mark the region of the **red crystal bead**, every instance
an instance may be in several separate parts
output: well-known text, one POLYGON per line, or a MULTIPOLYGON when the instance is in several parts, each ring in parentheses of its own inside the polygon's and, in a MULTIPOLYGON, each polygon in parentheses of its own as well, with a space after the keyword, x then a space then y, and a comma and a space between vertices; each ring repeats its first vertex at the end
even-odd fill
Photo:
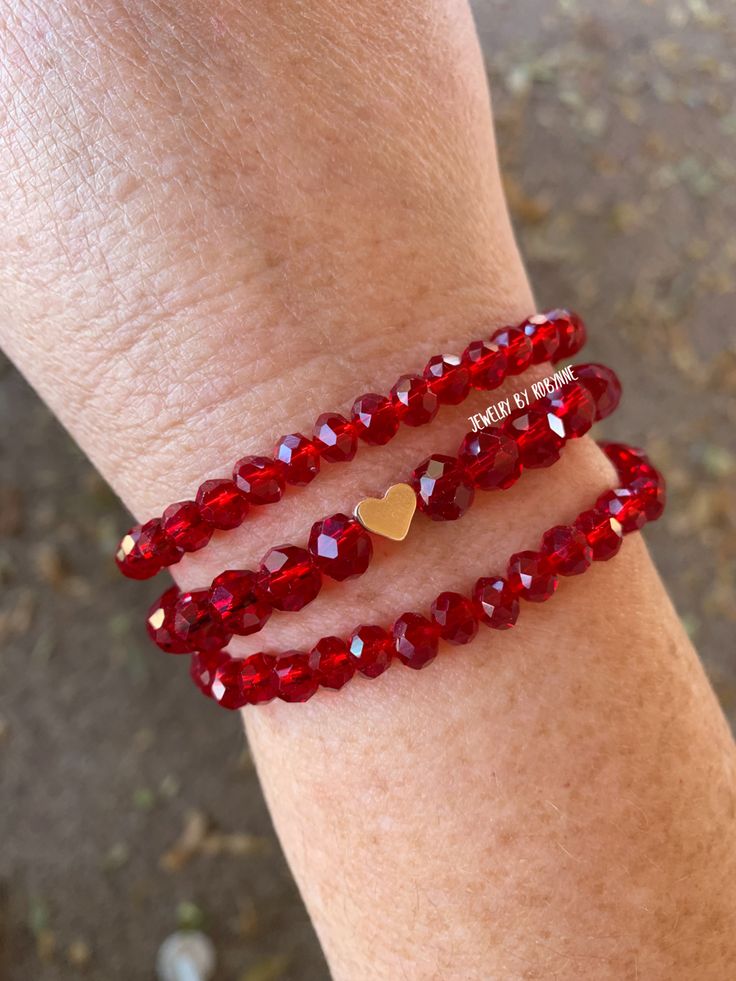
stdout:
POLYGON ((228 659, 215 668, 215 675, 210 687, 210 693, 212 698, 225 708, 233 710, 239 709, 245 706, 249 700, 243 684, 242 670, 245 662, 241 659, 228 659))
POLYGON ((587 388, 593 397, 596 408, 596 420, 601 420, 609 416, 617 407, 620 401, 622 392, 621 385, 617 376, 611 369, 599 364, 575 365, 574 370, 576 380, 582 385, 587 388))
POLYGON ((551 466, 559 459, 561 447, 564 441, 564 424, 555 416, 547 399, 543 397, 524 412, 508 419, 504 425, 505 432, 516 441, 521 462, 524 467, 531 469, 551 466))
POLYGON ((641 502, 647 521, 656 521, 662 514, 665 506, 666 492, 663 480, 656 470, 652 467, 653 474, 641 474, 633 478, 627 486, 641 502))
POLYGON ((116 554, 116 562, 123 574, 130 578, 141 580, 154 576, 164 567, 175 563, 182 557, 183 551, 166 535, 160 519, 152 519, 144 524, 132 527, 122 540, 116 554))
POLYGON ((533 602, 543 602, 550 598, 556 590, 559 582, 558 577, 551 570, 545 556, 533 551, 522 551, 511 556, 508 566, 507 578, 512 591, 525 600, 533 602))
POLYGON ((215 651, 203 651, 194 653, 190 660, 190 676, 199 689, 208 697, 212 697, 212 688, 218 668, 230 661, 230 657, 225 651, 217 650, 215 651))
POLYGON ((555 360, 560 344, 559 332, 555 321, 548 318, 547 314, 536 314, 525 321, 520 328, 531 341, 533 350, 532 363, 537 364, 555 360))
POLYGON ((255 572, 248 570, 228 570, 217 576, 211 584, 209 595, 210 607, 215 610, 223 625, 233 633, 243 636, 258 632, 265 625, 272 613, 272 608, 258 586, 259 577, 255 572))
POLYGON ((346 642, 337 637, 329 636, 321 639, 312 650, 309 655, 309 663, 322 686, 335 690, 341 689, 353 676, 357 669, 356 661, 352 656, 346 642))
POLYGON ((262 456, 246 456, 236 463, 233 473, 233 479, 250 504, 259 506, 278 502, 281 498, 285 489, 286 477, 286 468, 280 460, 262 456))
POLYGON ((545 556, 552 571, 562 576, 572 576, 582 574, 590 566, 593 556, 592 549, 583 532, 574 526, 556 526, 546 532, 542 540, 541 552, 545 556))
POLYGON ((216 529, 226 531, 241 525, 250 507, 245 497, 233 482, 227 478, 206 480, 200 487, 196 496, 196 500, 203 518, 216 529))
POLYGON ((630 487, 620 487, 603 493, 596 502, 595 508, 614 518, 620 523, 623 533, 627 534, 642 528, 646 522, 647 518, 644 502, 630 487))
POLYGON ((301 434, 289 434, 281 437, 276 444, 274 451, 274 458, 283 464, 285 481, 289 484, 296 486, 306 486, 316 477, 320 470, 320 455, 316 445, 301 434))
POLYGON ((396 654, 403 664, 414 669, 421 669, 429 663, 436 657, 438 650, 438 638, 439 634, 437 625, 420 615, 410 612, 401 615, 395 622, 393 626, 393 635, 396 654))
POLYGON ((473 388, 481 390, 490 390, 499 386, 506 376, 507 358, 505 349, 489 340, 475 340, 464 351, 462 357, 462 363, 468 368, 470 376, 470 383, 473 388))
POLYGON ((459 463, 471 479, 474 486, 483 490, 506 489, 516 482, 522 470, 518 447, 515 441, 502 430, 498 428, 490 428, 481 431, 468 433, 461 443, 458 454, 459 463))
POLYGON ((354 425, 338 413, 324 413, 318 417, 314 426, 314 439, 322 459, 332 462, 349 462, 354 458, 357 450, 357 437, 354 425))
POLYGON ((459 355, 436 355, 430 359, 424 370, 424 377, 428 383, 430 391, 436 395, 441 405, 456 405, 461 403, 468 395, 470 388, 470 377, 468 369, 463 365, 459 355))
POLYGON ((278 691, 278 697, 283 701, 293 703, 306 701, 314 695, 319 686, 319 681, 309 662, 308 655, 301 651, 287 651, 277 657, 274 669, 277 681, 278 691))
POLYGON ((473 591, 473 599, 480 618, 486 625, 499 630, 508 629, 514 626, 517 620, 519 612, 519 601, 506 579, 500 577, 478 578, 473 591))
POLYGON ((273 700, 278 694, 279 682, 276 672, 276 657, 259 652, 251 655, 241 662, 241 677, 242 687, 248 704, 264 704, 273 700))
POLYGON ((638 475, 653 476, 656 472, 649 459, 643 450, 633 448, 624 444, 614 443, 600 445, 610 461, 614 464, 621 480, 626 482, 638 475))
POLYGON ((389 666, 393 657, 394 649, 392 637, 384 628, 374 625, 360 625, 353 632, 349 640, 349 650, 351 655, 356 663, 358 671, 368 678, 375 678, 384 672, 389 666))
POLYGON ((339 513, 315 523, 311 529, 308 546, 313 561, 322 573, 337 581, 342 581, 362 575, 368 569, 373 553, 371 537, 357 520, 339 513))
POLYGON ((474 496, 474 489, 469 477, 459 464, 456 458, 440 455, 433 455, 425 460, 411 475, 410 483, 417 495, 417 507, 434 521, 449 521, 458 519, 465 513, 472 503, 474 496))
POLYGON ((507 360, 507 373, 511 375, 518 375, 527 369, 532 364, 533 348, 531 339, 526 335, 522 329, 514 327, 504 327, 492 335, 491 341, 505 351, 507 360))
POLYGON ((168 506, 163 513, 162 521, 165 532, 174 543, 185 552, 193 552, 204 548, 211 539, 214 529, 210 523, 204 520, 199 506, 193 501, 184 501, 168 506))
POLYGON ((351 412, 351 417, 358 436, 365 442, 371 445, 384 445, 392 439, 398 430, 399 426, 399 419, 394 405, 387 397, 372 393, 367 393, 357 399, 353 404, 351 412))
POLYGON ((575 526, 584 534, 591 548, 594 561, 605 561, 616 555, 621 548, 623 532, 620 523, 614 518, 607 514, 595 509, 591 509, 579 515, 575 522, 575 526))
POLYGON ((411 427, 417 427, 431 422, 435 417, 439 409, 439 401, 436 394, 430 390, 428 383, 424 378, 416 375, 402 375, 391 389, 391 399, 400 421, 411 427))
POLYGON ((431 617, 439 629, 440 635, 445 641, 457 645, 464 645, 473 640, 478 630, 478 621, 472 601, 459 593, 449 592, 443 592, 436 597, 431 608, 431 617))
POLYGON ((555 356, 558 361, 568 358, 580 351, 587 339, 586 329, 583 320, 575 313, 565 309, 557 309, 547 313, 548 319, 555 322, 558 331, 559 345, 555 356))
POLYGON ((262 560, 259 578, 259 587, 274 608, 284 612, 295 612, 300 610, 316 597, 321 587, 321 573, 312 562, 306 549, 291 545, 282 545, 268 551, 262 560))
POLYGON ((199 650, 213 650, 225 647, 231 638, 231 634, 217 618, 213 616, 209 603, 209 590, 200 589, 180 594, 175 604, 173 619, 173 634, 181 642, 187 644, 190 651, 199 650))
POLYGON ((158 647, 168 653, 175 654, 188 653, 191 649, 189 644, 176 636, 174 632, 174 621, 175 605, 179 595, 178 587, 173 586, 166 591, 149 609, 146 622, 146 627, 150 637, 158 647))
POLYGON ((552 412, 563 424, 566 438, 579 438, 591 429, 595 418, 595 404, 592 396, 586 387, 573 383, 549 395, 548 403, 552 412))

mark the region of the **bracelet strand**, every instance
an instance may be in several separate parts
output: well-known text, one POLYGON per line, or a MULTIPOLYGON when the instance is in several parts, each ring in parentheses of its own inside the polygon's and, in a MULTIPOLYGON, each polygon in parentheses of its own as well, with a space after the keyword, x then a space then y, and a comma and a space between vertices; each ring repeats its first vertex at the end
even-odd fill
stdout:
POLYGON ((276 698, 289 702, 305 702, 321 687, 337 691, 358 674, 371 679, 383 673, 395 659, 409 667, 420 670, 437 657, 440 641, 461 646, 473 640, 481 623, 494 629, 510 629, 518 620, 521 600, 538 603, 547 601, 556 591, 561 577, 583 574, 594 561, 606 561, 618 553, 624 536, 661 517, 665 502, 665 481, 643 452, 623 444, 600 444, 617 471, 621 485, 600 495, 592 508, 579 514, 570 525, 558 525, 544 533, 539 551, 519 551, 509 558, 505 576, 493 575, 477 579, 471 596, 445 591, 434 600, 429 617, 413 612, 402 613, 389 629, 373 625, 360 625, 346 640, 331 636, 324 637, 309 651, 287 651, 280 654, 255 653, 245 658, 233 658, 223 650, 201 651, 191 658, 191 676, 201 691, 227 709, 237 709, 249 705, 264 704, 276 698))
POLYGON ((319 475, 321 462, 349 462, 355 457, 360 440, 369 445, 386 445, 396 434, 401 423, 413 427, 429 424, 435 417, 441 405, 460 405, 472 390, 493 390, 509 376, 520 374, 532 364, 558 361, 575 355, 587 340, 584 322, 574 313, 560 309, 529 317, 517 326, 498 329, 490 338, 472 341, 461 355, 437 355, 430 358, 421 375, 405 374, 400 377, 387 396, 367 392, 353 402, 349 420, 337 412, 322 413, 315 423, 311 440, 299 433, 282 436, 276 443, 272 456, 249 455, 236 462, 231 477, 206 480, 198 489, 194 499, 168 505, 161 516, 131 528, 122 539, 115 557, 119 570, 129 578, 146 579, 181 560, 184 554, 199 551, 207 545, 215 531, 227 531, 241 526, 251 508, 274 504, 283 498, 287 485, 306 486, 319 475))
MULTIPOLYGON (((233 568, 220 573, 208 587, 180 593, 176 587, 166 591, 149 610, 146 627, 152 640, 164 651, 174 654, 225 648, 233 634, 247 636, 262 630, 274 611, 297 612, 313 601, 321 590, 324 577, 340 582, 364 575, 374 553, 370 534, 357 519, 338 512, 313 524, 307 548, 285 543, 266 552, 257 571, 233 568)), ((491 490, 507 489, 517 482, 523 469, 544 468, 556 463, 567 440, 587 434, 594 421, 607 417, 619 403, 620 385, 614 373, 600 365, 575 365, 576 380, 526 407, 512 412, 501 427, 466 434, 455 457, 435 454, 425 459, 412 473, 405 491, 415 496, 417 510, 435 521, 459 520, 472 504, 476 489, 491 490)), ((410 502, 409 521, 416 506, 410 502)))

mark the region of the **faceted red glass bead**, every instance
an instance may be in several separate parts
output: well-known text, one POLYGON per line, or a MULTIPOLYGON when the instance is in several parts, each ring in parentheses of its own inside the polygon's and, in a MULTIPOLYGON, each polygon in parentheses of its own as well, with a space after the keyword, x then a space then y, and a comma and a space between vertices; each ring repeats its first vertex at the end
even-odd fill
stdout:
POLYGON ((611 369, 599 364, 575 365, 574 371, 576 380, 590 391, 596 406, 596 420, 601 420, 611 415, 620 402, 622 391, 620 383, 616 375, 611 369))
POLYGON ((499 386, 506 376, 507 362, 506 350, 490 340, 480 340, 472 341, 462 354, 462 364, 469 369, 470 383, 473 388, 481 390, 490 390, 499 386))
POLYGON ((400 421, 409 426, 414 427, 420 426, 431 422, 437 414, 439 407, 439 401, 437 395, 430 390, 428 383, 424 378, 416 375, 402 375, 391 389, 391 399, 400 421))
MULTIPOLYGON (((215 651, 203 651, 194 653, 190 660, 190 676, 199 689, 207 696, 212 697, 212 686, 214 682, 217 669, 232 659, 225 651, 217 650, 215 651)), ((240 679, 237 684, 240 685, 240 679)))
POLYGON ((532 359, 532 364, 538 364, 548 361, 554 361, 560 345, 560 340, 556 322, 548 318, 547 314, 536 314, 525 321, 520 328, 531 341, 533 350, 532 359))
POLYGON ((617 519, 625 535, 643 527, 647 520, 644 502, 630 487, 620 487, 603 493, 596 502, 595 508, 617 519))
POLYGON ((235 710, 244 707, 249 700, 243 682, 242 670, 245 662, 240 658, 223 661, 215 670, 215 675, 210 687, 210 693, 212 698, 225 708, 235 710))
POLYGON ((271 615, 273 609, 258 586, 259 578, 255 572, 248 570, 228 570, 217 576, 211 584, 209 595, 210 608, 215 610, 223 625, 233 633, 243 636, 260 631, 271 615))
POLYGON ((492 335, 491 341, 505 351, 507 359, 507 374, 512 375, 518 375, 527 369, 532 364, 533 348, 531 339, 526 335, 522 329, 514 327, 504 327, 492 335))
POLYGON ((573 383, 551 394, 548 399, 548 403, 553 414, 563 422, 565 438, 579 438, 591 429, 595 418, 595 405, 592 395, 584 386, 573 383))
POLYGON ((556 590, 559 582, 558 577, 551 570, 545 556, 533 551, 522 551, 511 556, 508 566, 507 577, 512 591, 525 600, 533 602, 543 602, 550 598, 556 590))
POLYGON ((384 445, 390 441, 399 429, 399 420, 395 405, 387 397, 372 393, 367 393, 358 398, 353 404, 351 412, 351 417, 358 436, 365 442, 371 445, 384 445))
POLYGON ((283 435, 276 444, 274 451, 274 458, 283 464, 285 481, 289 484, 296 486, 306 486, 316 477, 320 470, 320 455, 316 445, 301 434, 283 435))
POLYGON ((634 477, 627 486, 641 502, 647 521, 657 520, 662 514, 665 506, 666 496, 665 484, 661 476, 655 470, 653 475, 644 474, 634 477))
POLYGON ((284 545, 268 550, 260 565, 259 586, 273 607, 284 612, 295 612, 300 610, 316 597, 321 587, 321 573, 313 563, 307 550, 293 545, 284 545))
POLYGON ((188 643, 178 638, 174 632, 174 619, 175 605, 179 595, 178 587, 172 586, 151 606, 148 612, 146 623, 146 627, 150 637, 159 648, 171 654, 180 654, 189 652, 191 648, 188 643))
POLYGON ((338 513, 315 523, 311 529, 308 546, 313 561, 322 573, 337 581, 342 581, 362 575, 368 569, 373 553, 371 537, 359 522, 354 518, 338 513))
POLYGON ((522 469, 518 447, 515 441, 500 428, 490 428, 481 431, 468 433, 461 443, 458 454, 459 463, 469 476, 474 486, 484 490, 505 489, 511 486, 520 476, 522 469))
POLYGON ((618 443, 601 444, 601 447, 610 461, 614 464, 621 480, 626 482, 636 476, 642 475, 647 476, 653 476, 656 472, 649 459, 643 450, 637 449, 618 443))
POLYGON ((116 554, 116 563, 123 574, 130 578, 141 580, 154 576, 164 567, 178 562, 184 552, 166 534, 160 519, 152 519, 144 524, 132 527, 122 540, 116 554))
POLYGON ((233 479, 250 504, 259 506, 278 502, 281 498, 285 489, 286 477, 286 467, 280 460, 262 456, 246 456, 236 463, 233 473, 233 479))
POLYGON ((591 547, 594 561, 605 561, 616 555, 620 549, 622 543, 623 531, 618 520, 605 513, 594 508, 586 511, 579 515, 575 522, 575 526, 582 531, 591 547))
POLYGON ((175 603, 173 621, 173 634, 180 641, 188 645, 188 650, 213 650, 225 647, 231 638, 231 634, 213 614, 209 604, 209 591, 204 589, 181 593, 175 603))
POLYGON ((322 459, 332 462, 350 462, 354 457, 357 450, 357 438, 355 427, 343 416, 337 413, 324 413, 318 417, 314 426, 314 439, 322 459))
POLYGON ((459 355, 436 355, 430 359, 424 370, 424 377, 428 383, 430 391, 436 395, 441 405, 456 405, 461 403, 468 395, 470 388, 470 379, 469 370, 463 365, 459 355))
POLYGON ((507 580, 501 577, 485 577, 477 580, 473 592, 473 599, 480 618, 485 624, 495 629, 503 630, 513 627, 517 620, 519 612, 519 599, 512 590, 507 580))
POLYGON ((205 481, 200 487, 196 497, 196 501, 204 520, 218 530, 230 530, 241 525, 250 507, 245 497, 232 480, 223 478, 205 481))
POLYGON ((278 690, 278 697, 285 702, 305 702, 314 695, 319 686, 319 681, 317 676, 310 665, 307 652, 297 651, 287 651, 277 656, 274 668, 277 680, 278 690))
POLYGON ((357 669, 357 664, 350 651, 346 642, 336 636, 329 636, 321 639, 312 650, 309 655, 309 664, 323 687, 338 690, 344 686, 353 676, 357 669))
POLYGON ((543 398, 539 400, 523 413, 509 418, 504 425, 504 430, 517 444, 522 465, 528 469, 549 467, 559 459, 561 446, 564 442, 564 424, 555 416, 547 399, 543 398))
POLYGON ((410 483, 417 495, 417 507, 434 521, 449 521, 458 519, 465 513, 472 503, 474 496, 474 489, 469 477, 459 464, 456 458, 442 455, 433 455, 425 460, 411 475, 410 483))
POLYGON ((358 671, 368 678, 376 678, 389 667, 394 653, 394 646, 392 637, 384 628, 374 625, 360 625, 353 632, 349 640, 349 651, 356 663, 358 671))
POLYGON ((592 549, 583 532, 574 526, 556 526, 546 532, 542 540, 541 552, 547 559, 550 569, 557 574, 565 576, 572 576, 581 574, 590 566, 593 556, 592 549))
POLYGON ((419 614, 409 612, 401 615, 395 622, 393 626, 393 635, 396 654, 403 664, 414 669, 421 669, 433 660, 437 656, 439 633, 437 625, 419 614))
POLYGON ((478 621, 472 601, 459 593, 449 592, 443 592, 436 597, 431 608, 431 618, 437 625, 440 635, 445 641, 457 645, 464 645, 473 640, 478 630, 478 621))
POLYGON ((279 682, 276 672, 276 658, 272 655, 260 653, 251 655, 241 662, 241 677, 243 690, 248 704, 264 704, 274 699, 278 695, 279 682))
POLYGON ((193 552, 204 548, 211 539, 214 529, 210 523, 204 520, 199 506, 193 501, 184 501, 168 506, 163 513, 162 521, 165 532, 174 543, 185 552, 193 552))
POLYGON ((555 356, 558 361, 571 357, 582 349, 587 339, 586 329, 583 320, 575 313, 565 309, 557 309, 547 313, 547 318, 555 323, 558 331, 559 345, 555 356))

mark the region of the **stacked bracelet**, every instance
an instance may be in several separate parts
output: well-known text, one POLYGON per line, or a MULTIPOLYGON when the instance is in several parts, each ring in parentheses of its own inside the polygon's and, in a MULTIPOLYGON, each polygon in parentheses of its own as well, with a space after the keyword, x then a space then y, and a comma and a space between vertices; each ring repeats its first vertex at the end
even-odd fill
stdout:
POLYGON ((402 374, 387 396, 372 393, 364 394, 354 401, 349 420, 337 412, 322 413, 315 423, 311 440, 298 433, 280 437, 271 456, 245 456, 234 465, 232 477, 207 480, 198 489, 194 499, 175 503, 166 508, 161 517, 131 528, 121 540, 116 556, 118 567, 129 578, 146 579, 181 560, 184 554, 205 548, 215 531, 233 530, 242 524, 251 508, 279 502, 288 486, 306 486, 319 474, 321 462, 350 462, 355 456, 360 441, 370 445, 386 445, 396 434, 401 423, 413 427, 429 424, 435 417, 441 405, 460 405, 472 390, 491 390, 501 385, 505 378, 525 371, 530 365, 562 360, 576 354, 586 341, 585 325, 577 315, 563 309, 528 317, 519 326, 498 329, 491 338, 472 341, 461 355, 437 355, 430 358, 422 374, 402 374))
MULTIPOLYGON (((544 468, 556 463, 567 440, 580 437, 617 407, 622 390, 614 373, 600 365, 575 365, 568 373, 575 380, 508 414, 501 426, 468 432, 454 457, 434 453, 414 469, 407 482, 393 485, 383 498, 359 501, 352 516, 334 514, 313 524, 307 546, 282 545, 267 551, 258 570, 229 569, 217 576, 207 588, 181 592, 173 586, 149 610, 148 633, 159 647, 171 654, 191 654, 191 675, 200 689, 228 709, 280 699, 290 702, 307 701, 319 688, 340 689, 356 674, 377 678, 395 658, 412 668, 422 668, 436 657, 440 641, 461 645, 473 640, 482 622, 495 629, 509 629, 517 620, 520 600, 543 602, 555 592, 560 576, 579 575, 595 560, 609 559, 619 550, 622 536, 659 517, 664 505, 664 481, 642 452, 616 443, 602 447, 618 470, 621 486, 605 494, 570 525, 549 529, 539 550, 519 552, 510 558, 505 576, 481 577, 469 596, 445 591, 434 600, 429 616, 404 612, 389 629, 373 625, 358 626, 348 639, 325 636, 310 650, 233 657, 224 649, 234 635, 246 636, 260 631, 275 611, 297 612, 318 595, 325 577, 340 582, 363 575, 373 556, 372 534, 402 541, 416 510, 435 521, 456 521, 470 508, 477 490, 503 490, 515 484, 524 469, 544 468)), ((280 501, 287 484, 306 485, 318 475, 321 460, 348 462, 354 457, 359 440, 376 446, 387 443, 402 422, 414 427, 432 422, 441 404, 460 404, 472 389, 490 390, 534 363, 560 360, 577 352, 585 341, 585 326, 576 315, 560 309, 495 332, 489 340, 472 341, 461 356, 435 356, 420 375, 402 375, 387 397, 368 393, 355 401, 350 420, 333 412, 319 416, 311 441, 299 433, 279 439, 273 457, 246 457, 235 465, 232 478, 204 482, 194 500, 170 505, 161 516, 128 531, 115 558, 122 572, 134 578, 147 578, 207 544, 215 531, 238 527, 251 507, 280 501)))

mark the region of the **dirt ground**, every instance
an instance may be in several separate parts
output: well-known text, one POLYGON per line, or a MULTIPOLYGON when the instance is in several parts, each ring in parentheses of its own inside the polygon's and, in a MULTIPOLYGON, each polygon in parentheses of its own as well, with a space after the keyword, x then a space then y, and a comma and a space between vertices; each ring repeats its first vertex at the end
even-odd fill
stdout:
MULTIPOLYGON (((127 514, 14 370, 0 359, 0 976, 9 981, 117 981, 153 978, 157 946, 176 927, 202 926, 217 946, 220 981, 315 981, 328 978, 324 960, 279 850, 235 716, 213 710, 165 658, 156 657, 140 627, 140 609, 158 587, 122 581, 109 559, 127 514)), ((736 281, 736 7, 727 0, 557 0, 477 0, 475 7, 493 89, 500 149, 514 218, 541 306, 566 303, 584 312, 591 328, 591 356, 613 365, 623 377, 625 398, 606 432, 648 446, 670 480, 670 504, 664 520, 645 533, 668 588, 733 723, 736 718, 736 325, 733 318, 736 281)))

